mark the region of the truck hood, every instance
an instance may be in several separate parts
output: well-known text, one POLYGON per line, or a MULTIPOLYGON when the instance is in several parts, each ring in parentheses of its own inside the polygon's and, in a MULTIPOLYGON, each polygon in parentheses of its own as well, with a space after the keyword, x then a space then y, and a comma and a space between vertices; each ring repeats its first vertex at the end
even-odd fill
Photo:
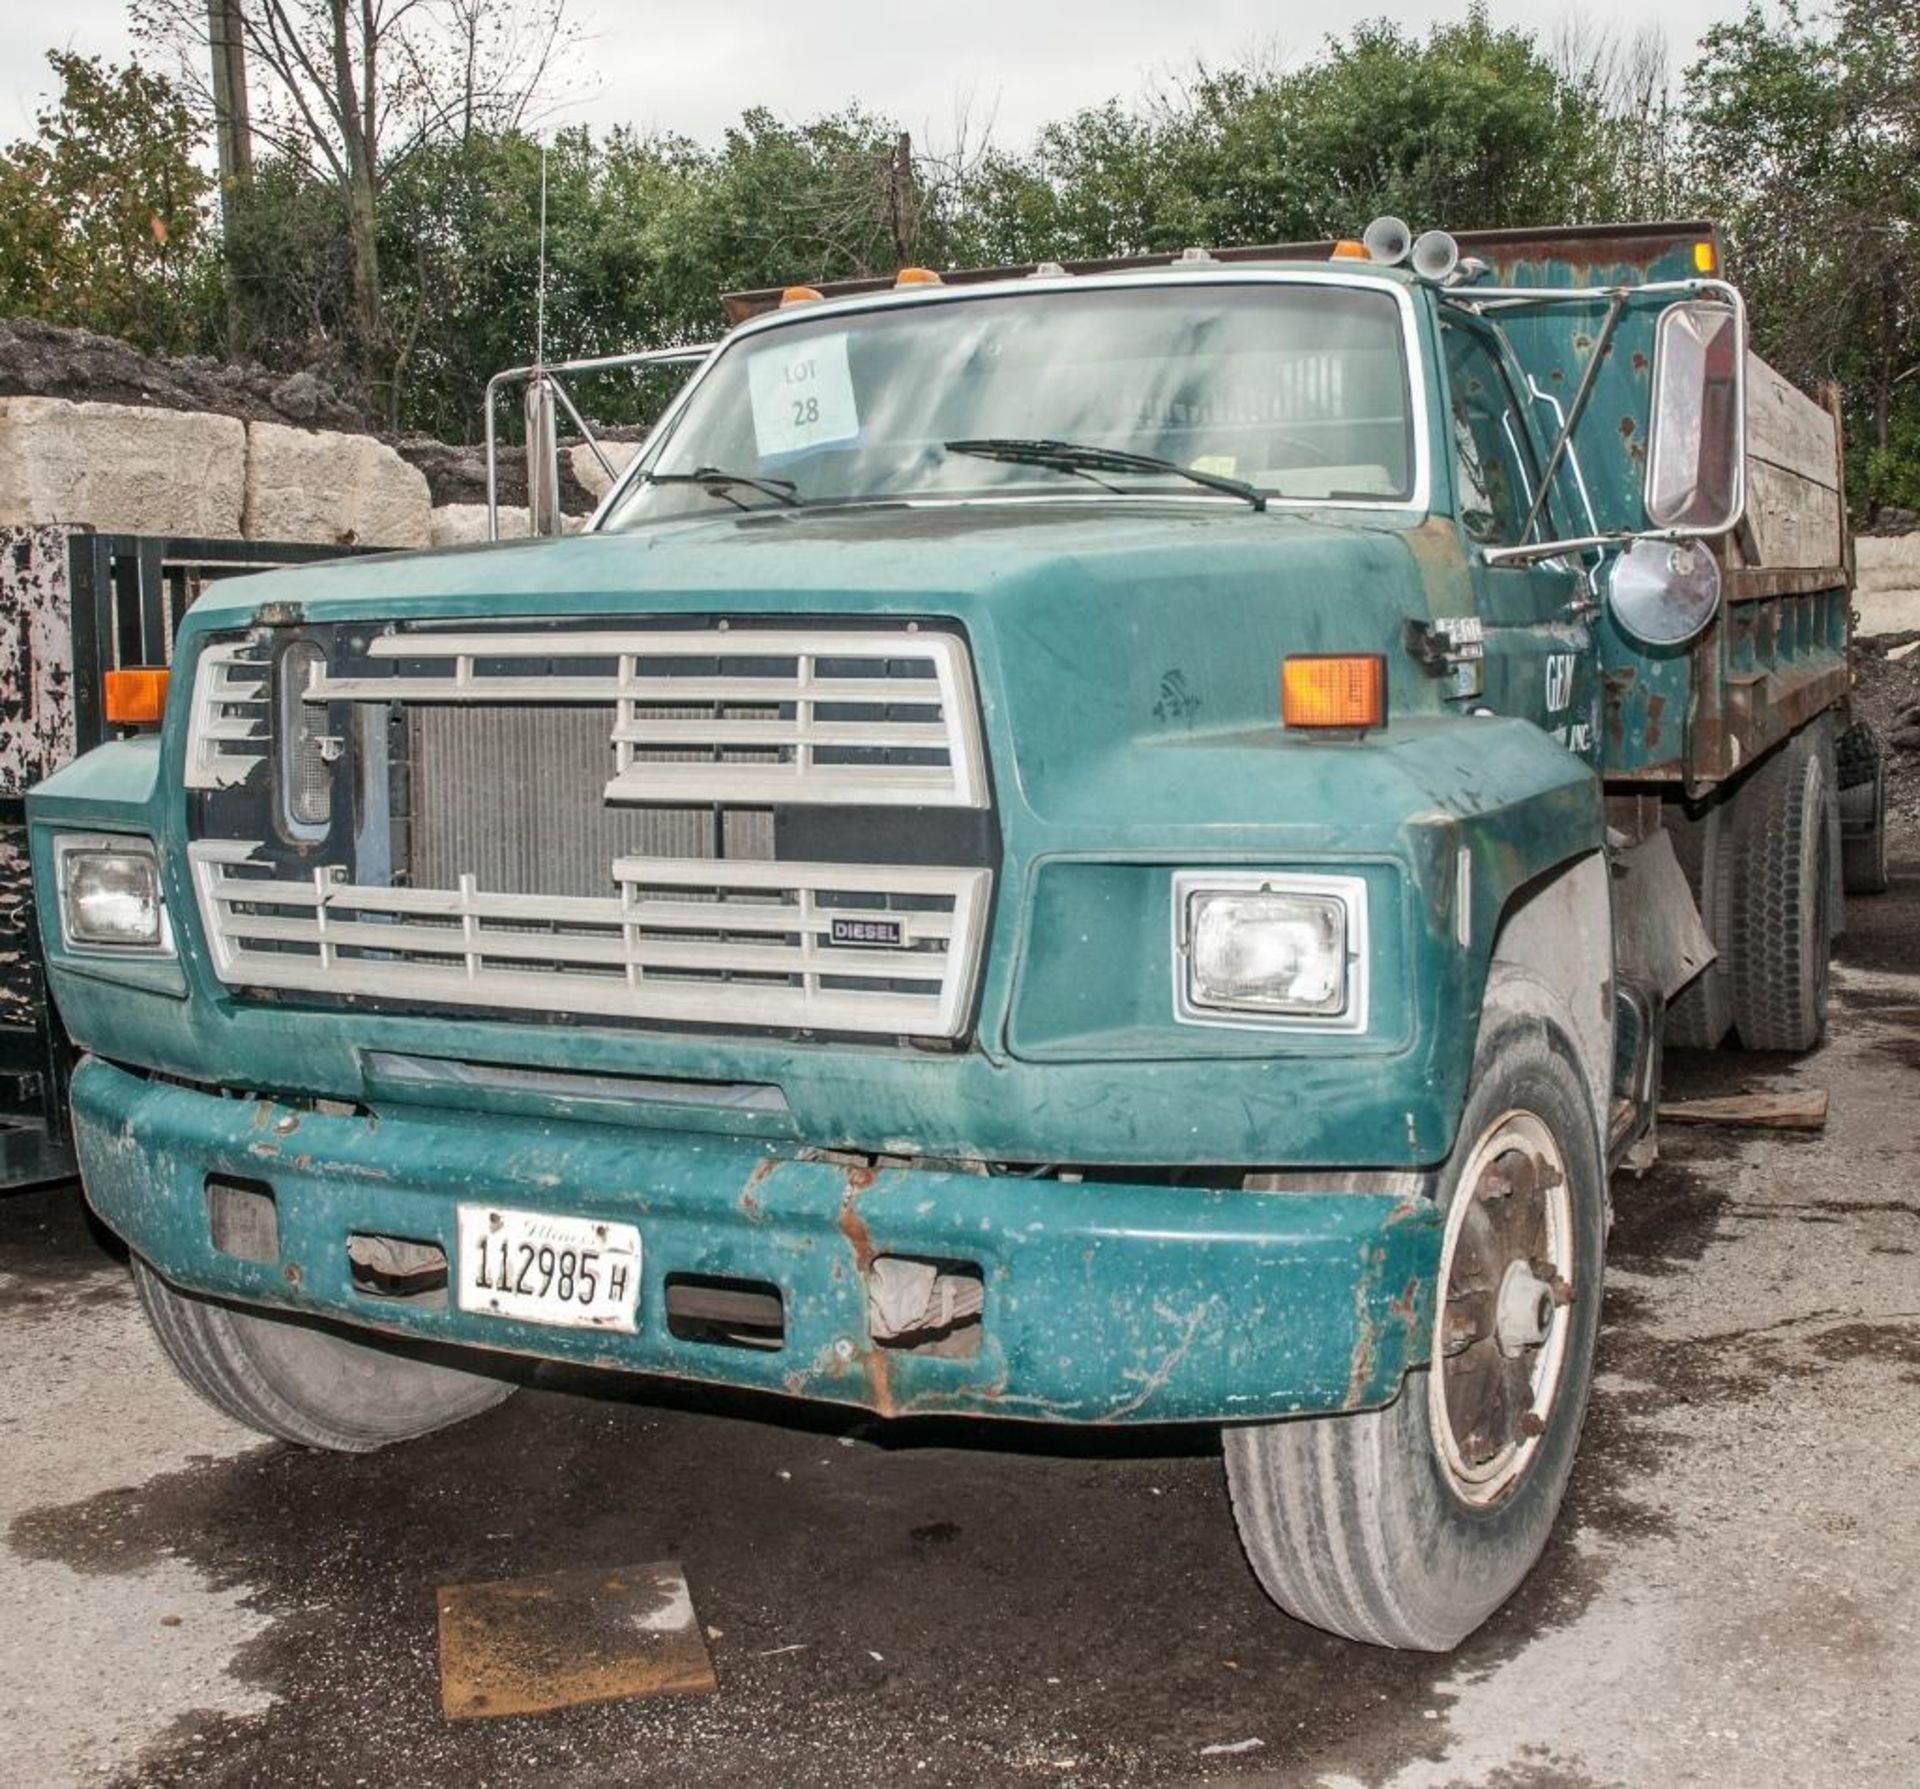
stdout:
POLYGON ((1279 661, 1289 653, 1378 651, 1390 654, 1389 701, 1396 716, 1437 713, 1437 685, 1404 672, 1400 638, 1405 618, 1469 612, 1466 562, 1451 525, 1363 513, 1252 511, 1235 505, 1075 502, 745 514, 565 539, 325 563, 222 583, 189 612, 186 634, 270 622, 483 616, 490 619, 636 615, 851 615, 957 621, 971 640, 988 730, 1018 752, 998 754, 1004 793, 1009 755, 1030 801, 1044 810, 1043 790, 1114 770, 1113 754, 1277 725, 1279 661))

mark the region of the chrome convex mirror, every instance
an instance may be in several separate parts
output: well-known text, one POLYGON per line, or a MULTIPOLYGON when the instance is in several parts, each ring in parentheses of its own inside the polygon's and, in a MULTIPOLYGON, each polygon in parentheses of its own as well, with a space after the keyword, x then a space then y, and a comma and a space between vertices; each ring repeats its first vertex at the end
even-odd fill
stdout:
POLYGON ((1652 648, 1673 648, 1687 645, 1703 631, 1717 612, 1721 591, 1720 569, 1713 555, 1704 545, 1690 541, 1667 541, 1643 538, 1633 541, 1614 560, 1608 572, 1608 606, 1615 623, 1637 644, 1652 648))
POLYGON ((1644 501, 1650 525, 1712 534, 1728 530, 1738 522, 1744 503, 1744 426, 1741 377, 1744 348, 1740 318, 1733 306, 1709 299, 1671 304, 1660 316, 1656 332, 1644 501))

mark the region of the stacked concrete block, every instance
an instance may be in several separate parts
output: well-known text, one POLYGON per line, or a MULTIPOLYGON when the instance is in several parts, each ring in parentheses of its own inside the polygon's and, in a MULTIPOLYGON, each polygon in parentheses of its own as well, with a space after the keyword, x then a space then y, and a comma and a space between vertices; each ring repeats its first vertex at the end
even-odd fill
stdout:
MULTIPOLYGON (((489 540, 487 510, 485 504, 449 504, 433 507, 430 518, 430 540, 434 548, 483 542, 489 540)), ((527 538, 530 531, 528 510, 523 506, 502 506, 499 510, 499 540, 527 538)))
POLYGON ((256 422, 246 426, 247 456, 242 530, 249 539, 401 548, 427 546, 431 539, 431 501, 426 478, 389 447, 369 436, 307 431, 279 424, 256 422))
POLYGON ((247 425, 221 415, 34 397, 0 398, 0 525, 85 524, 102 531, 234 539, 241 533, 248 454, 247 425))
MULTIPOLYGON (((605 497, 613 483, 591 447, 582 442, 567 451, 574 478, 590 493, 596 503, 605 497)), ((608 441, 600 443, 600 451, 618 474, 624 470, 639 451, 642 443, 608 441)))
POLYGON ((1863 635, 1898 633, 1920 629, 1920 531, 1889 535, 1860 535, 1855 538, 1857 631, 1863 635))

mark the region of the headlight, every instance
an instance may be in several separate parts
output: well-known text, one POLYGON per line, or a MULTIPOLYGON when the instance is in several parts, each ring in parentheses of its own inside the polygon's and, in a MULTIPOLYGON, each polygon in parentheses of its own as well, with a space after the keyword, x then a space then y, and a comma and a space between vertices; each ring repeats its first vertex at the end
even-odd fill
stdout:
POLYGON ((1181 873, 1174 878, 1176 1004, 1181 1019, 1198 1023, 1260 1023, 1332 1030, 1360 1030, 1366 1025, 1366 885, 1360 878, 1310 875, 1219 875, 1181 873))
POLYGON ((61 836, 54 841, 62 928, 66 943, 79 949, 172 951, 171 937, 160 889, 157 858, 152 844, 144 839, 104 836, 61 836))

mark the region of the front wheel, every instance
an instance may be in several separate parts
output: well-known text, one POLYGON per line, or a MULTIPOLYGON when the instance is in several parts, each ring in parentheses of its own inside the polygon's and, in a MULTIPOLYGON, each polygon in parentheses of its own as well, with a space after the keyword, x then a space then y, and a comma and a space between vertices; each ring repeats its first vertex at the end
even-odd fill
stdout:
POLYGON ((480 1413, 505 1399, 515 1388, 512 1382, 465 1370, 367 1332, 353 1332, 301 1318, 254 1311, 208 1299, 173 1286, 136 1255, 132 1263, 137 1293, 152 1328, 182 1378, 212 1405, 257 1431, 314 1449, 360 1453, 417 1437, 480 1413))
POLYGON ((1224 1442, 1234 1516, 1252 1567, 1266 1591, 1288 1614, 1342 1636, 1385 1646, 1440 1651, 1456 1646, 1514 1593, 1542 1551, 1564 1495, 1586 1409, 1600 1310, 1606 1186, 1600 1146, 1587 1091, 1566 1033, 1550 1020, 1518 1014, 1492 1018, 1476 1059, 1475 1084, 1439 1194, 1446 1215, 1430 1367, 1411 1373, 1397 1401, 1383 1410, 1231 1429, 1224 1442))

